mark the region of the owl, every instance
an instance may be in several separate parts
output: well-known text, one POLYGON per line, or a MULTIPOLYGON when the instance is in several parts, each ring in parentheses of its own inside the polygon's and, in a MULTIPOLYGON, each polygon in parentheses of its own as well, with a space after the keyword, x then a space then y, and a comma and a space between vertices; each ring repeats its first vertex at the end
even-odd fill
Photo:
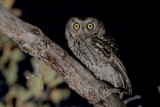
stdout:
POLYGON ((68 45, 71 50, 76 57, 99 79, 107 82, 112 85, 114 89, 118 89, 127 94, 131 94, 132 90, 130 82, 125 68, 118 55, 118 50, 116 46, 115 41, 109 36, 105 34, 105 30, 104 26, 101 21, 100 21, 95 18, 89 17, 84 19, 73 17, 71 18, 70 18, 66 25, 65 31, 65 35, 68 42, 68 45))

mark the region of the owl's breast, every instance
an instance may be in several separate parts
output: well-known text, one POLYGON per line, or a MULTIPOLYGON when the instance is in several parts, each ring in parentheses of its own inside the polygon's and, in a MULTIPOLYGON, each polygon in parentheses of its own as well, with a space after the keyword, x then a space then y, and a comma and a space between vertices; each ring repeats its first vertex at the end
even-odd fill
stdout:
POLYGON ((98 70, 102 70, 104 71, 106 70, 101 68, 105 68, 107 65, 105 64, 107 64, 105 59, 104 58, 100 53, 99 55, 99 50, 94 47, 91 43, 89 39, 84 40, 86 41, 78 41, 80 42, 78 46, 78 44, 73 48, 72 49, 73 52, 83 64, 93 72, 95 72, 93 73, 100 71, 98 70))

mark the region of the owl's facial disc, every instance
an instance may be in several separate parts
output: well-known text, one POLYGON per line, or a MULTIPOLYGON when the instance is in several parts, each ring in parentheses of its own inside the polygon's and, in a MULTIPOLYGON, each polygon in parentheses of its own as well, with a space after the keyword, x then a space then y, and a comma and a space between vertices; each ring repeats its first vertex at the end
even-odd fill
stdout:
POLYGON ((103 35, 105 34, 105 30, 103 25, 100 21, 95 18, 90 17, 86 19, 81 19, 74 17, 72 17, 67 23, 66 27, 65 32, 67 39, 71 38, 74 39, 86 39, 86 38, 98 35, 103 35))

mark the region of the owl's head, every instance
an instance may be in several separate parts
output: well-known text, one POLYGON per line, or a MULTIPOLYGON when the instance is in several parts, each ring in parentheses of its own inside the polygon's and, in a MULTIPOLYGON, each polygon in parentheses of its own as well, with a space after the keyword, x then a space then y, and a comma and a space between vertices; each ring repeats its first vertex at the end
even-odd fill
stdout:
POLYGON ((66 37, 68 40, 71 39, 77 39, 81 38, 81 39, 83 38, 84 39, 94 35, 103 35, 105 34, 105 30, 103 25, 102 22, 101 22, 95 18, 89 17, 85 19, 80 19, 75 17, 71 17, 73 18, 70 18, 66 25, 65 33, 66 37))

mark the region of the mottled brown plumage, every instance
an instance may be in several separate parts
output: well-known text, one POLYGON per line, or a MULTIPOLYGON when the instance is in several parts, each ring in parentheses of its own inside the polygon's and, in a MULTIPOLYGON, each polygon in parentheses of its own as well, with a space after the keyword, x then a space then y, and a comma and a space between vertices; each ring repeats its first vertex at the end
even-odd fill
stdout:
POLYGON ((82 20, 78 18, 72 17, 67 23, 66 25, 65 34, 68 41, 68 45, 77 58, 92 72, 93 72, 95 76, 101 80, 109 82, 110 84, 116 88, 119 88, 124 90, 127 94, 131 94, 132 90, 131 89, 131 85, 128 77, 126 73, 127 73, 125 68, 119 58, 117 52, 118 50, 114 41, 111 37, 105 35, 105 30, 103 25, 102 22, 101 22, 94 18, 88 17, 90 18, 84 19, 82 20))

